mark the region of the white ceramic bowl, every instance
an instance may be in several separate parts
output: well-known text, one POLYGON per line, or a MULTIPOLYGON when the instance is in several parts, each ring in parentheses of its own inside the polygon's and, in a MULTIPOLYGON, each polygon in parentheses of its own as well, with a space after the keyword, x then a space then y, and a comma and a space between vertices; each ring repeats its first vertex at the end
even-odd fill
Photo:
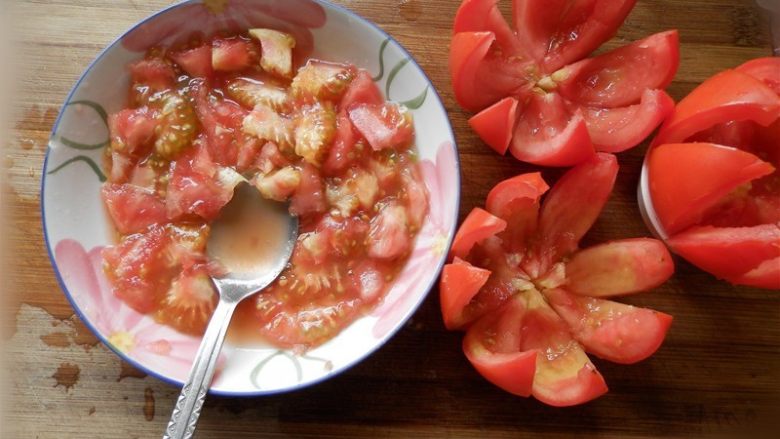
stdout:
POLYGON ((104 50, 82 75, 65 101, 52 133, 44 167, 41 192, 43 225, 48 252, 63 290, 83 321, 110 348, 134 366, 167 382, 182 385, 200 340, 156 323, 151 317, 138 314, 112 295, 102 271, 101 249, 112 242, 109 221, 99 195, 102 179, 101 158, 108 141, 106 115, 124 108, 129 78, 125 66, 140 57, 151 45, 170 44, 197 31, 207 34, 226 29, 239 30, 255 27, 272 27, 294 34, 302 50, 309 50, 314 57, 351 63, 369 70, 389 99, 407 103, 414 116, 421 167, 430 196, 430 213, 417 239, 410 260, 382 302, 373 311, 353 323, 332 340, 301 355, 274 347, 243 348, 226 345, 211 392, 229 395, 259 395, 287 391, 320 382, 352 366, 384 344, 407 321, 427 295, 442 268, 456 227, 460 190, 458 155, 448 116, 431 82, 407 51, 381 29, 344 8, 317 0, 197 0, 176 4, 140 22, 104 50))
POLYGON ((646 225, 653 236, 666 242, 668 236, 661 223, 654 208, 650 191, 649 180, 648 159, 653 147, 650 147, 645 156, 641 170, 640 179, 637 191, 638 203, 641 215, 646 225))

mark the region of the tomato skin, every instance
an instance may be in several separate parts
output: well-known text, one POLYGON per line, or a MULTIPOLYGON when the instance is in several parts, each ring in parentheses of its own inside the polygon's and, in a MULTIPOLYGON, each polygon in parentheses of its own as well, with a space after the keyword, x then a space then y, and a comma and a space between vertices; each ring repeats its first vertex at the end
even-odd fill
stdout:
POLYGON ((591 139, 596 149, 600 151, 616 153, 624 151, 633 147, 640 143, 652 133, 674 110, 674 101, 667 93, 661 90, 648 90, 642 94, 640 103, 626 107, 606 109, 596 108, 583 108, 583 116, 591 139))
POLYGON ((648 162, 648 173, 653 206, 666 231, 672 235, 700 221, 706 211, 712 207, 725 196, 739 186, 774 172, 774 166, 762 161, 752 154, 733 148, 706 143, 663 144, 651 150, 648 162))
POLYGON ((567 322, 574 336, 585 348, 589 352, 601 358, 620 364, 632 364, 643 360, 654 354, 661 345, 672 322, 672 317, 664 313, 601 299, 582 297, 570 294, 562 289, 551 289, 544 293, 560 317, 567 322))
POLYGON ((679 103, 671 117, 666 121, 653 141, 653 145, 682 142, 699 132, 718 124, 730 121, 752 120, 763 126, 767 126, 776 120, 780 111, 780 96, 758 79, 736 70, 727 70, 710 78, 695 89, 679 103))
POLYGON ((515 125, 518 102, 515 98, 510 97, 500 100, 495 104, 483 110, 469 119, 469 124, 472 128, 480 137, 480 138, 498 153, 504 155, 509 147, 515 125))
POLYGON ((119 233, 126 234, 139 232, 154 224, 164 224, 168 222, 165 203, 151 190, 130 184, 109 184, 104 185, 101 191, 101 195, 116 228, 119 233))
POLYGON ((464 221, 458 230, 454 238, 450 253, 450 258, 457 257, 464 260, 475 244, 506 229, 507 225, 506 221, 480 208, 474 208, 464 221))
POLYGON ((727 279, 737 279, 741 276, 760 266, 766 261, 772 261, 780 256, 780 224, 766 224, 752 227, 720 228, 709 226, 697 226, 672 236, 668 242, 673 251, 700 268, 720 278, 727 279))
POLYGON ((764 58, 758 58, 747 62, 736 68, 736 70, 743 72, 763 82, 772 89, 780 96, 780 59, 776 57, 766 57, 764 58))
POLYGON ((456 257, 453 263, 444 265, 440 282, 440 304, 445 327, 450 330, 457 329, 462 326, 464 319, 462 314, 464 309, 487 281, 491 273, 489 270, 476 267, 456 257))

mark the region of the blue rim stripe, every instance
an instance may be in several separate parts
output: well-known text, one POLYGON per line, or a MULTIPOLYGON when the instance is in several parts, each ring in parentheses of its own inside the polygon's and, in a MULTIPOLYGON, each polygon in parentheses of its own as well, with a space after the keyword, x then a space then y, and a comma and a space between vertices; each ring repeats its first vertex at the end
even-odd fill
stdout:
MULTIPOLYGON (((39 198, 40 199, 43 233, 47 251, 57 281, 74 311, 85 325, 101 342, 122 359, 134 367, 159 380, 177 387, 183 387, 182 382, 160 374, 147 368, 114 347, 108 341, 92 324, 81 311, 65 284, 55 260, 46 225, 44 194, 50 148, 47 146, 43 168, 39 198)), ((386 333, 381 341, 371 350, 357 357, 337 370, 311 381, 286 388, 267 391, 259 390, 243 392, 225 391, 210 389, 208 394, 220 396, 241 397, 253 397, 285 393, 312 386, 347 371, 384 346, 406 323, 417 311, 435 284, 446 261, 444 256, 435 271, 436 274, 419 299, 411 308, 407 315, 396 324, 394 328, 386 333)), ((446 117, 455 155, 457 187, 455 209, 450 227, 451 235, 448 240, 447 249, 451 247, 458 221, 462 180, 460 172, 460 157, 455 135, 446 110, 442 102, 441 97, 428 76, 408 50, 379 26, 343 6, 334 4, 327 0, 313 0, 326 8, 343 13, 372 28, 392 41, 419 71, 427 82, 435 97, 434 102, 446 117)), ((138 22, 103 49, 84 71, 67 96, 54 123, 49 141, 53 141, 66 107, 88 74, 104 55, 130 33, 150 20, 184 5, 197 2, 193 0, 186 0, 165 8, 138 22)))

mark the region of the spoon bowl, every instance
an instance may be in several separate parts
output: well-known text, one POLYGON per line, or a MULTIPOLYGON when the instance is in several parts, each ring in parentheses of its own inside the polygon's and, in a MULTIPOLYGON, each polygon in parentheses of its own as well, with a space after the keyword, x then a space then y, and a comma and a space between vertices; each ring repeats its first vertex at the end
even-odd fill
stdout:
POLYGON ((207 246, 207 253, 210 259, 222 266, 223 274, 212 277, 219 295, 219 301, 213 313, 196 356, 188 379, 182 389, 163 437, 167 439, 182 439, 192 437, 215 370, 216 364, 233 312, 240 301, 261 291, 273 282, 288 264, 298 235, 298 218, 290 215, 286 205, 262 198, 257 190, 248 184, 242 183, 235 188, 233 197, 212 226, 207 246))
POLYGON ((220 263, 225 270, 224 276, 214 278, 215 284, 220 291, 220 296, 225 300, 239 300, 264 288, 276 279, 286 266, 291 256, 298 233, 298 218, 290 215, 287 204, 264 199, 255 188, 245 182, 236 187, 233 198, 212 225, 207 248, 207 254, 211 260, 220 263))

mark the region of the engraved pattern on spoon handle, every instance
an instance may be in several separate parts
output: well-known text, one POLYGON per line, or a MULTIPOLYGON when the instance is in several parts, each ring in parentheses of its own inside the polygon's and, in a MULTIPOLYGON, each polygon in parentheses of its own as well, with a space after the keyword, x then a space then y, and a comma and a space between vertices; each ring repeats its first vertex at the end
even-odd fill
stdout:
POLYGON ((217 361, 236 303, 230 303, 220 299, 204 335, 187 382, 183 387, 162 439, 187 439, 192 437, 209 387, 216 368, 217 361))

